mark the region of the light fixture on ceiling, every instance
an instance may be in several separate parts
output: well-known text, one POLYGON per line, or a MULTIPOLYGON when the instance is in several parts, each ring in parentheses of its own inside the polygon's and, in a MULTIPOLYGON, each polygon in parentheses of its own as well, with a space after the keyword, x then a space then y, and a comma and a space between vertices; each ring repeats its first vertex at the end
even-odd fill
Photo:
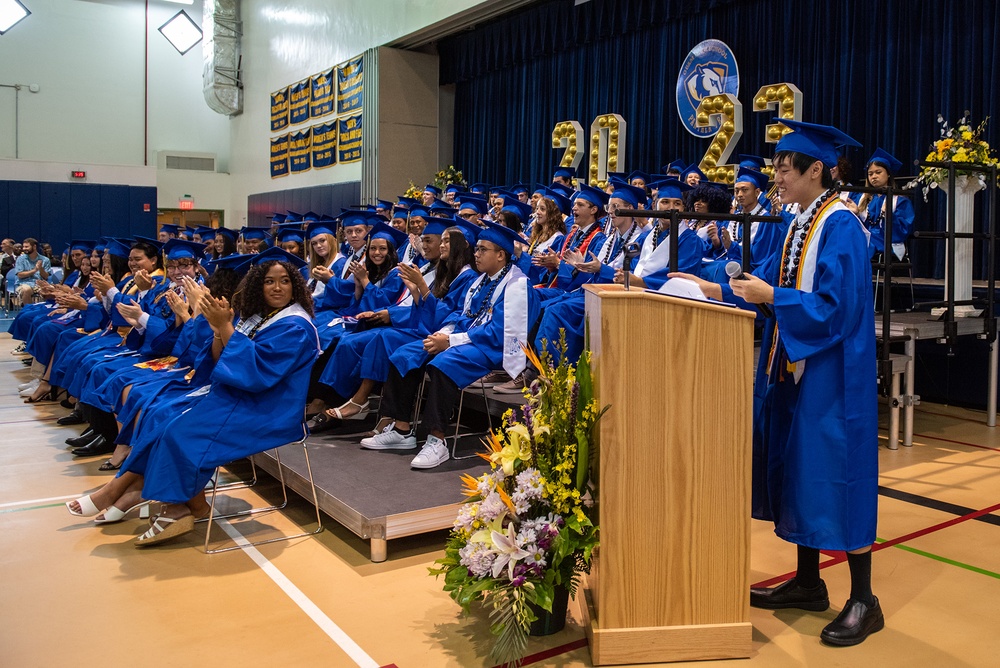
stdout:
POLYGON ((15 25, 32 13, 18 0, 0 0, 0 35, 4 34, 8 31, 15 25))
POLYGON ((181 55, 185 54, 199 42, 201 41, 203 34, 201 29, 184 10, 181 10, 157 29, 178 51, 181 55))
POLYGON ((166 0, 164 1, 175 3, 175 4, 192 5, 194 1, 195 0, 166 0))

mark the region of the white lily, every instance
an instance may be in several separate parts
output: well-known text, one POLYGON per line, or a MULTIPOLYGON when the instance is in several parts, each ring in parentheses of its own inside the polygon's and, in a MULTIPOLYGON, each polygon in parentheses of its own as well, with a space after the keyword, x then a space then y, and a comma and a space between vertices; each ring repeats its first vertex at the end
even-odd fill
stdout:
POLYGON ((521 548, 517 539, 513 523, 507 525, 506 533, 492 531, 491 536, 493 544, 498 554, 492 568, 492 574, 494 578, 498 577, 505 566, 507 566, 510 581, 514 579, 513 571, 517 562, 529 556, 528 552, 521 548))

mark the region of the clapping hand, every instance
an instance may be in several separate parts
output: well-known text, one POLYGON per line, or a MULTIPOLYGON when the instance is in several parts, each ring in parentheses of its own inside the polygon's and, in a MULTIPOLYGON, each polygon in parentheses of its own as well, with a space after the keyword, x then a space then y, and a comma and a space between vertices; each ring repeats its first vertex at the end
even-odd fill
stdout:
POLYGON ((138 270, 133 276, 135 284, 139 291, 143 292, 149 290, 152 286, 153 281, 149 273, 145 270, 138 270))
POLYGON ((139 320, 143 313, 142 307, 135 303, 129 303, 121 302, 116 306, 120 314, 128 323, 134 327, 139 327, 139 320))
POLYGON ((87 300, 77 295, 67 294, 69 295, 58 295, 56 298, 56 302, 59 306, 79 310, 85 310, 87 307, 87 300))
POLYGON ((203 294, 199 299, 198 303, 202 313, 208 321, 212 329, 217 332, 227 324, 231 324, 233 316, 233 312, 226 298, 217 298, 213 297, 209 294, 203 294))
POLYGON ((579 271, 590 273, 597 273, 602 265, 601 261, 592 253, 588 251, 589 260, 585 260, 580 252, 576 250, 571 250, 566 253, 564 257, 565 261, 579 271))
POLYGON ((168 290, 165 294, 165 298, 169 306, 175 315, 183 321, 189 316, 189 311, 187 303, 183 298, 172 290, 168 290))
POLYGON ((540 266, 550 270, 554 270, 558 268, 560 259, 558 254, 548 248, 545 251, 535 254, 532 259, 532 264, 536 266, 540 266))
POLYGON ((400 276, 412 296, 416 299, 427 291, 427 286, 423 275, 420 269, 410 264, 401 263, 396 266, 400 276))
POLYGON ((333 274, 329 268, 325 266, 316 266, 310 272, 312 277, 320 282, 327 283, 333 276, 333 274))
POLYGON ((100 292, 102 297, 115 285, 113 279, 108 275, 96 272, 92 272, 90 278, 90 283, 94 286, 95 290, 100 292))

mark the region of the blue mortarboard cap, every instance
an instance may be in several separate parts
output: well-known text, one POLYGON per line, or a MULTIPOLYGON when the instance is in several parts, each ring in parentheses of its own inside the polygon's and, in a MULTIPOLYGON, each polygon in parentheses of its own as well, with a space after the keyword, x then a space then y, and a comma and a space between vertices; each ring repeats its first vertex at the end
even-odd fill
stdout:
POLYGON ((458 219, 454 222, 453 226, 458 228, 469 244, 470 246, 474 247, 477 239, 483 228, 475 223, 462 219, 458 219))
POLYGON ((75 250, 79 250, 84 252, 89 253, 94 249, 94 242, 89 240, 74 240, 69 244, 68 248, 70 251, 75 250))
POLYGON ((760 190, 766 190, 768 180, 768 176, 757 170, 741 166, 738 171, 735 181, 735 183, 746 182, 750 183, 760 190))
POLYGON ((395 205, 391 201, 383 200, 377 200, 377 205, 376 203, 377 208, 387 211, 391 211, 395 205))
POLYGON ((394 206, 393 210, 392 219, 400 218, 405 219, 408 217, 408 208, 401 206, 394 206))
MULTIPOLYGON (((307 223, 311 222, 315 222, 320 219, 320 215, 312 211, 310 211, 302 216, 302 221, 307 223)), ((295 221, 286 221, 289 222, 297 222, 295 221)))
POLYGON ((465 188, 462 185, 454 183, 448 183, 444 189, 444 193, 448 193, 451 192, 456 193, 460 193, 465 192, 465 188))
POLYGON ((230 269, 242 275, 248 271, 252 260, 259 257, 262 254, 232 254, 230 255, 213 260, 208 263, 217 269, 219 268, 230 269))
POLYGON ((857 141, 835 127, 790 120, 775 118, 774 122, 783 124, 792 129, 792 132, 783 135, 775 147, 775 153, 788 151, 801 153, 820 161, 827 167, 835 166, 838 158, 838 146, 861 146, 857 141))
POLYGON ((127 259, 129 257, 131 248, 128 244, 116 239, 110 239, 106 245, 106 252, 111 255, 127 259))
POLYGON ((178 230, 178 236, 189 241, 194 239, 193 238, 194 233, 193 229, 185 227, 178 230))
POLYGON ((442 192, 441 188, 437 186, 432 184, 427 184, 422 192, 431 192, 436 198, 441 196, 442 192))
POLYGON ((172 224, 162 224, 159 231, 169 233, 167 234, 172 234, 176 236, 179 230, 179 226, 172 224))
POLYGON ((441 235, 449 227, 455 225, 455 221, 454 217, 435 216, 427 218, 427 222, 422 232, 422 235, 441 235))
POLYGON ((673 161, 668 164, 661 167, 661 171, 668 173, 672 171, 675 171, 679 173, 683 172, 686 168, 687 164, 683 159, 678 159, 673 161))
POLYGON ((562 214, 567 215, 570 213, 572 206, 571 200, 559 190, 547 187, 543 189, 543 197, 550 199, 554 202, 562 214))
POLYGON ((693 173, 699 175, 701 181, 707 181, 708 179, 706 175, 700 169, 696 163, 692 163, 683 171, 681 176, 681 180, 686 180, 689 175, 693 173))
POLYGON ((331 216, 323 216, 320 221, 313 222, 308 225, 306 231, 306 238, 310 240, 321 234, 328 234, 332 236, 336 236, 336 231, 337 223, 331 216))
POLYGON ((532 207, 528 204, 520 202, 514 195, 512 198, 505 198, 501 211, 507 211, 515 214, 520 220, 522 224, 527 224, 532 213, 532 207))
POLYGON ((270 217, 273 224, 281 224, 287 221, 287 215, 280 213, 273 213, 270 217))
POLYGON ((607 172, 607 177, 608 181, 616 179, 623 182, 628 182, 629 174, 622 172, 612 172, 607 172))
POLYGON ((372 214, 366 210, 348 209, 343 209, 339 215, 334 217, 340 224, 344 228, 360 225, 364 225, 368 226, 373 224, 374 220, 372 214))
POLYGON ((454 207, 442 200, 436 200, 431 205, 429 211, 431 214, 438 213, 448 215, 454 212, 454 207))
POLYGON ((392 227, 381 221, 377 221, 372 227, 369 234, 369 240, 384 239, 398 249, 407 241, 408 237, 405 233, 392 227))
POLYGON ((869 160, 867 164, 870 165, 874 162, 885 166, 890 174, 897 174, 899 170, 902 166, 902 162, 897 159, 882 148, 877 148, 876 150, 869 160))
MULTIPOLYGON (((299 223, 294 223, 289 226, 281 226, 276 234, 276 238, 279 243, 292 242, 304 243, 304 234, 299 223)), ((318 224, 318 220, 313 222, 318 224)))
POLYGON ((200 236, 203 242, 213 239, 216 234, 216 230, 213 228, 205 226, 200 226, 195 229, 194 233, 200 236))
POLYGON ((571 201, 582 199, 602 209, 607 204, 609 197, 607 193, 599 189, 589 185, 581 184, 580 189, 573 197, 571 201))
POLYGON ((665 198, 672 199, 682 199, 683 193, 691 190, 691 187, 675 178, 669 178, 654 183, 650 186, 657 191, 656 199, 661 199, 665 198))
POLYGON ((486 183, 473 183, 469 188, 469 192, 474 193, 485 194, 489 192, 491 186, 486 183))
POLYGON ((544 192, 547 186, 540 184, 534 184, 532 194, 540 194, 544 195, 544 192))
POLYGON ((199 258, 204 257, 204 244, 182 239, 175 238, 170 240, 164 245, 162 250, 167 259, 174 260, 199 258))
POLYGON ((159 242, 158 240, 150 237, 136 235, 133 237, 136 242, 141 242, 153 246, 158 252, 162 250, 164 243, 159 242))
POLYGON ((560 193, 565 197, 572 198, 576 191, 572 188, 564 184, 557 183, 553 183, 548 186, 551 190, 554 190, 560 193))
POLYGON ((524 244, 528 243, 520 234, 504 226, 490 221, 486 221, 486 226, 479 234, 478 238, 481 240, 489 241, 504 249, 508 254, 509 258, 513 256, 516 241, 524 244))
POLYGON ((230 228, 220 227, 215 230, 216 235, 222 235, 227 237, 235 243, 239 234, 238 231, 230 228))
POLYGON ((466 195, 459 196, 459 212, 467 210, 472 210, 481 215, 485 215, 488 208, 488 204, 486 200, 482 198, 466 195))
POLYGON ((254 265, 259 265, 272 260, 275 260, 292 264, 295 268, 300 269, 306 266, 307 262, 303 259, 291 254, 277 246, 272 246, 258 254, 250 256, 249 264, 254 265))
POLYGON ((362 209, 370 213, 377 213, 379 208, 375 205, 361 205, 356 208, 362 209))
POLYGON ((739 154, 739 167, 744 168, 753 169, 758 171, 764 168, 765 164, 764 158, 755 155, 747 154, 739 154))
POLYGON ((719 190, 727 191, 729 189, 729 185, 727 183, 711 181, 703 181, 698 185, 702 185, 718 189, 719 190))
POLYGON ((409 213, 410 217, 419 217, 423 218, 429 216, 429 208, 421 205, 417 205, 409 209, 409 213))
POLYGON ((286 215, 283 222, 301 222, 303 219, 303 214, 289 210, 286 215))
POLYGON ((642 180, 645 185, 651 182, 650 175, 640 170, 635 170, 628 174, 627 181, 630 185, 633 180, 639 179, 642 180))
POLYGON ((647 200, 646 192, 644 188, 640 188, 626 183, 618 182, 613 182, 613 191, 608 199, 614 198, 621 199, 629 203, 635 208, 641 204, 645 204, 647 200))
POLYGON ((97 241, 95 245, 94 250, 95 250, 102 254, 106 251, 109 240, 107 237, 100 237, 97 241))
POLYGON ((511 186, 510 191, 516 195, 522 193, 529 193, 529 185, 525 184, 518 183, 511 186))
POLYGON ((418 205, 420 202, 413 198, 402 196, 398 197, 398 205, 404 206, 408 208, 412 206, 418 205))
POLYGON ((574 178, 575 174, 575 170, 571 167, 566 167, 558 165, 553 168, 553 178, 557 178, 557 177, 570 179, 574 178))
POLYGON ((251 240, 255 239, 260 240, 267 240, 269 237, 268 228, 244 226, 241 230, 241 234, 245 240, 251 240))

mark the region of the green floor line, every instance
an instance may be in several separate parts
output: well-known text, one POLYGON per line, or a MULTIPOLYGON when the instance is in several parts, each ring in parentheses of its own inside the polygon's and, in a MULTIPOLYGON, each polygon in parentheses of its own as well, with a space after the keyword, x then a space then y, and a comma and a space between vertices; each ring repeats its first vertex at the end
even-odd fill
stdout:
POLYGON ((40 509, 56 507, 60 506, 64 506, 66 503, 58 503, 48 504, 18 508, 6 509, 0 510, 0 514, 12 513, 40 509))
MULTIPOLYGON (((893 545, 892 548, 903 550, 921 556, 977 573, 991 577, 996 579, 1000 579, 1000 573, 994 572, 924 551, 905 545, 893 545)), ((877 538, 876 543, 885 543, 886 539, 877 538)))

